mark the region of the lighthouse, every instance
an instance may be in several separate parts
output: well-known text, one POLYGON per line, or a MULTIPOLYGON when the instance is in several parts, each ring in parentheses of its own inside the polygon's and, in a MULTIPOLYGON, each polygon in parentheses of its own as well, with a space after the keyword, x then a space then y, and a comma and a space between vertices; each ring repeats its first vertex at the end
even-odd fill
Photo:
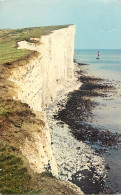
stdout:
POLYGON ((96 59, 100 59, 100 56, 99 51, 98 49, 98 54, 96 59))

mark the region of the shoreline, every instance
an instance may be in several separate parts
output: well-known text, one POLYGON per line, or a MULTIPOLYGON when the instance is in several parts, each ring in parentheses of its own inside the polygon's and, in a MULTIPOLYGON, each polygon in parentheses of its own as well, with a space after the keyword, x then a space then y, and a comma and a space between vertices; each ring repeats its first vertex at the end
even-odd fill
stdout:
MULTIPOLYGON (((74 137, 69 126, 63 121, 56 119, 55 117, 59 111, 61 111, 65 106, 68 100, 69 92, 73 92, 79 90, 78 86, 75 90, 75 84, 73 89, 71 86, 69 91, 65 95, 65 91, 63 91, 56 101, 46 111, 47 113, 47 117, 49 121, 49 125, 51 132, 52 148, 54 156, 55 156, 58 167, 59 175, 59 179, 63 180, 70 181, 80 187, 75 181, 75 178, 78 178, 78 181, 83 181, 86 177, 87 174, 90 180, 90 172, 94 177, 92 182, 96 182, 96 187, 95 191, 96 191, 100 190, 98 188, 102 185, 104 185, 103 180, 106 177, 107 171, 105 167, 105 162, 104 158, 96 154, 95 152, 88 144, 74 138, 74 137), (85 169, 87 173, 84 172, 85 169)), ((76 70, 77 84, 79 79, 79 75, 77 75, 77 72, 82 68, 77 65, 75 66, 79 67, 76 70)), ((80 189, 85 193, 82 188, 80 189)), ((82 86, 82 81, 81 84, 82 86)))

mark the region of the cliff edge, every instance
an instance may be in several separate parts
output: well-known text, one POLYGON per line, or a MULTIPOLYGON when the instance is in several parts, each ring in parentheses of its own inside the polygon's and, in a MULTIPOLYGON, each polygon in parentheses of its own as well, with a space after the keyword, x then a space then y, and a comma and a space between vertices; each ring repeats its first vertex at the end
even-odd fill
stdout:
POLYGON ((75 25, 58 30, 54 31, 50 34, 39 38, 31 39, 37 41, 37 43, 32 43, 25 41, 18 42, 18 49, 24 49, 33 50, 38 52, 38 57, 30 60, 30 62, 23 66, 17 66, 13 68, 12 67, 11 76, 8 78, 15 83, 20 87, 20 90, 17 90, 17 98, 23 102, 27 103, 34 110, 41 111, 48 107, 51 102, 56 98, 57 92, 65 87, 73 78, 74 70, 73 72, 74 67, 73 62, 74 49, 74 45, 75 25))
MULTIPOLYGON (((56 28, 50 28, 49 33, 37 34, 37 28, 22 31, 18 30, 1 31, 2 35, 0 42, 2 46, 2 53, 6 45, 3 43, 6 36, 8 41, 4 42, 11 48, 9 37, 11 32, 13 41, 13 50, 8 50, 14 52, 12 58, 8 55, 9 60, 6 61, 7 57, 0 58, 0 71, 1 75, 0 80, 0 132, 1 140, 0 161, 2 162, 1 171, 1 193, 23 193, 34 190, 37 185, 39 190, 41 177, 43 177, 45 182, 47 174, 41 175, 44 171, 50 175, 58 177, 57 165, 51 148, 51 138, 46 115, 44 111, 55 99, 59 91, 68 86, 73 79, 73 65, 74 43, 75 26, 73 25, 56 28), (9 181, 6 182, 6 178, 5 174, 7 171, 10 176, 9 181), (23 39, 28 35, 26 35, 29 30, 31 31, 29 39, 23 39), (25 175, 25 181, 18 177, 24 173, 25 175), (20 33, 22 37, 19 41, 18 33, 20 33), (17 42, 15 43, 13 38, 15 35, 17 42), (10 184, 13 180, 13 189, 10 184), (15 184, 18 180, 19 184, 15 184), (20 57, 17 58, 18 53, 20 57), (15 59, 11 60, 11 58, 15 59)), ((71 187, 71 184, 60 184, 59 185, 66 185, 65 189, 70 193, 81 193, 76 187, 71 187)), ((46 193, 51 193, 55 191, 49 189, 46 193)), ((60 182, 55 179, 56 183, 60 182)))

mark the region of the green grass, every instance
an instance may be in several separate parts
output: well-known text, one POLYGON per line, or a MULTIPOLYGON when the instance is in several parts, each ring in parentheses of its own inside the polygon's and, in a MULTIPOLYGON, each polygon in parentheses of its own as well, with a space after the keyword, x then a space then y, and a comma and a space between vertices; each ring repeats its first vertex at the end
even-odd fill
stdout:
POLYGON ((7 143, 3 141, 0 141, 0 194, 38 194, 45 195, 52 194, 54 193, 50 193, 54 187, 52 189, 53 182, 57 180, 56 179, 50 172, 44 172, 40 174, 36 174, 30 171, 30 167, 28 170, 28 164, 25 158, 15 147, 11 146, 7 143), (50 186, 49 184, 50 182, 50 186))
POLYGON ((26 192, 30 191, 31 181, 31 177, 26 167, 22 158, 18 155, 18 151, 13 147, 1 141, 0 142, 0 193, 5 194, 15 194, 28 193, 26 192))
POLYGON ((24 50, 26 49, 22 50, 17 50, 16 46, 16 42, 12 40, 9 40, 3 43, 0 43, 0 64, 7 63, 14 61, 16 61, 18 59, 22 58, 30 53, 28 52, 30 51, 24 50))
POLYGON ((20 50, 17 49, 17 42, 19 41, 26 40, 31 42, 30 38, 37 38, 43 36, 41 35, 46 35, 50 33, 54 30, 56 30, 67 27, 67 25, 63 25, 61 26, 57 26, 39 27, 27 28, 21 29, 17 29, 13 30, 13 29, 0 30, 0 64, 8 63, 19 60, 19 59, 23 58, 31 53, 30 52, 30 51, 24 49, 20 50))

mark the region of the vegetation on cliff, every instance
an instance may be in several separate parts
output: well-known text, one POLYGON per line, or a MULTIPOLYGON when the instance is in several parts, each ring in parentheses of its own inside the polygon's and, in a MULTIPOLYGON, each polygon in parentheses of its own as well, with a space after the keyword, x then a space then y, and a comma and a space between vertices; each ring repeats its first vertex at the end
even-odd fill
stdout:
POLYGON ((46 35, 50 33, 54 30, 67 27, 68 26, 51 26, 49 27, 43 27, 31 28, 12 30, 9 29, 5 30, 0 30, 0 194, 46 194, 77 194, 77 192, 69 183, 62 181, 58 180, 48 171, 41 174, 38 174, 31 169, 28 161, 26 157, 22 153, 21 147, 24 145, 26 137, 29 140, 34 140, 33 134, 37 133, 41 135, 45 124, 42 117, 38 118, 32 109, 28 105, 12 98, 16 96, 16 84, 9 80, 8 79, 10 72, 10 68, 12 71, 12 64, 22 60, 26 60, 29 55, 29 58, 34 51, 29 51, 24 49, 20 50, 17 49, 17 42, 19 41, 26 40, 30 42, 33 41, 29 38, 35 38, 43 36, 41 35, 46 35))
POLYGON ((23 156, 19 154, 19 150, 18 152, 17 149, 4 142, 0 141, 0 192, 3 194, 15 194, 26 193, 26 192, 31 190, 30 187, 31 181, 31 177, 27 170, 27 169, 23 159, 22 161, 23 156))
POLYGON ((28 139, 32 139, 32 133, 36 131, 40 131, 40 128, 44 125, 42 120, 37 119, 36 116, 29 107, 28 105, 11 99, 5 100, 1 98, 0 105, 0 192, 3 194, 16 194, 27 193, 33 190, 37 187, 37 185, 34 179, 35 174, 30 168, 26 158, 21 154, 20 148, 24 143, 26 137, 28 137, 28 139))
POLYGON ((33 194, 37 193, 38 194, 66 194, 64 193, 71 194, 76 194, 74 189, 68 183, 61 181, 57 180, 50 172, 46 172, 41 174, 38 174, 32 171, 26 158, 22 154, 20 148, 24 143, 26 136, 28 139, 32 139, 32 135, 35 131, 41 133, 44 123, 42 119, 38 119, 31 109, 27 104, 22 103, 18 101, 7 99, 9 100, 0 99, 0 156, 0 193, 5 194, 24 194, 28 193, 33 194))
POLYGON ((17 42, 20 41, 26 40, 29 42, 33 42, 29 39, 32 38, 38 38, 42 36, 42 35, 46 35, 52 32, 52 31, 67 27, 67 25, 61 25, 59 26, 38 27, 29 28, 19 29, 14 29, 0 30, 0 64, 8 64, 14 61, 20 60, 20 59, 24 58, 32 53, 32 51, 29 51, 25 49, 19 50, 17 48, 17 42))

